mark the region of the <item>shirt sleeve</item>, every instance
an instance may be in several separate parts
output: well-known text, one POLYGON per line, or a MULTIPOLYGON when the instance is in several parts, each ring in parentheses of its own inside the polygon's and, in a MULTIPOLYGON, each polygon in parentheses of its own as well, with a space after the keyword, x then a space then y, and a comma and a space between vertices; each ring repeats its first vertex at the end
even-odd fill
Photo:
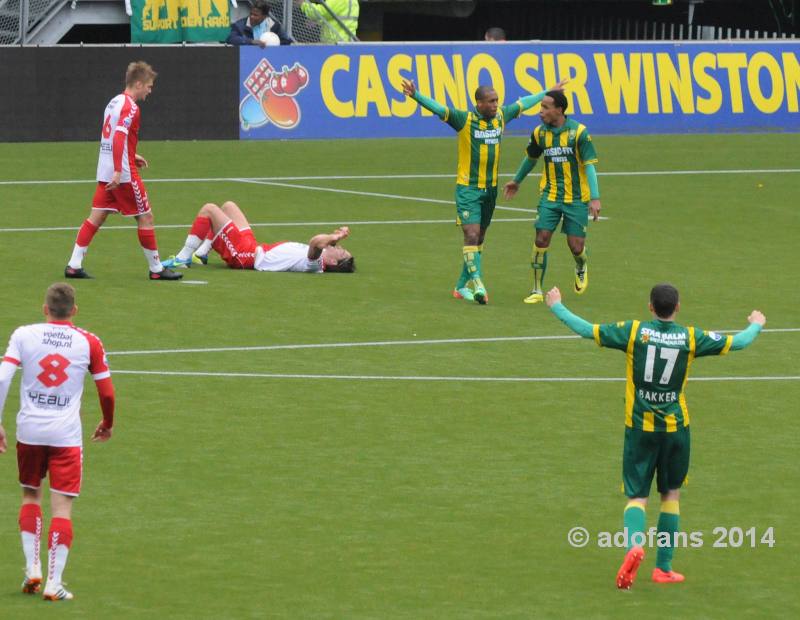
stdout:
POLYGON ((8 362, 20 367, 22 358, 19 333, 19 328, 12 333, 4 356, 2 360, 4 362, 8 362))
POLYGON ((460 131, 466 124, 468 116, 468 112, 447 107, 445 110, 445 116, 441 117, 443 121, 457 131, 460 131))
POLYGON ((592 140, 587 130, 583 130, 578 138, 578 150, 580 157, 581 163, 585 164, 593 164, 598 162, 598 160, 592 140))
POLYGON ((598 324, 593 325, 593 333, 594 339, 598 346, 612 348, 622 350, 626 350, 628 345, 633 327, 633 321, 621 321, 616 323, 598 324))
POLYGON ((707 332, 695 327, 695 357, 701 357, 715 355, 725 355, 729 351, 733 341, 733 336, 729 335, 724 335, 711 331, 707 332))
POLYGON ((90 334, 88 337, 90 348, 90 356, 89 371, 96 382, 112 376, 108 365, 107 358, 102 342, 97 337, 90 334))
POLYGON ((526 148, 526 152, 528 157, 532 159, 537 159, 542 155, 543 151, 541 147, 538 142, 538 135, 539 127, 532 132, 530 137, 529 142, 526 148))

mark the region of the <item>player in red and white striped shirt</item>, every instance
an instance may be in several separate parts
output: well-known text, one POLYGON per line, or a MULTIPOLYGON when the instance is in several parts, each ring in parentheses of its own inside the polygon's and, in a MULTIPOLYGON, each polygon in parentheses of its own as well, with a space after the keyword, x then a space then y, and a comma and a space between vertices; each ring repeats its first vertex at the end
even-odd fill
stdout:
POLYGON ((230 268, 277 272, 285 271, 314 273, 331 272, 355 272, 355 263, 352 254, 337 243, 350 235, 349 228, 343 226, 331 233, 314 235, 307 244, 285 241, 268 244, 258 244, 244 213, 233 201, 227 201, 221 207, 209 202, 201 208, 191 228, 183 249, 176 255, 163 262, 166 267, 190 267, 196 254, 202 262, 212 247, 230 268))
MULTIPOLYGON (((21 366, 20 409, 17 415, 17 458, 23 497, 19 520, 26 570, 22 591, 30 595, 40 591, 42 578, 40 543, 42 531, 42 480, 49 474, 52 516, 48 542, 48 577, 43 594, 47 600, 69 600, 74 596, 62 586, 62 576, 73 537, 71 515, 73 499, 79 495, 82 475, 82 434, 80 411, 85 373, 90 373, 97 386, 103 418, 93 433, 92 441, 106 441, 111 438, 114 415, 115 395, 103 345, 96 336, 73 325, 70 320, 77 312, 73 287, 58 282, 48 288, 43 309, 47 322, 23 326, 14 331, 0 366, 0 423, 7 394, 17 367, 21 366)), ((6 433, 0 424, 0 454, 7 450, 6 433)))
POLYGON ((137 168, 149 166, 146 159, 136 153, 140 120, 140 110, 136 102, 145 100, 150 93, 157 73, 147 63, 141 61, 128 64, 126 75, 126 86, 124 92, 113 98, 107 105, 104 113, 97 171, 97 185, 90 214, 79 230, 73 252, 65 271, 65 278, 90 278, 82 266, 83 259, 94 236, 111 212, 136 218, 138 227, 138 237, 149 266, 151 280, 179 280, 183 275, 162 267, 158 253, 152 214, 145 187, 137 168))

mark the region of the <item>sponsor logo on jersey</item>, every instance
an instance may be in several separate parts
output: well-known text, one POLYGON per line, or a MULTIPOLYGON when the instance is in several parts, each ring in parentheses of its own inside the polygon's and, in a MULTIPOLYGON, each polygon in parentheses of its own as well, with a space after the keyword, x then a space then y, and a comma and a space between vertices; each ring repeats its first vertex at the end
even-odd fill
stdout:
POLYGON ((686 344, 687 336, 686 332, 673 332, 663 333, 651 328, 645 327, 641 329, 641 339, 643 343, 648 342, 655 344, 662 344, 674 347, 678 347, 686 344), (646 336, 648 340, 644 340, 646 336))
POLYGON ((48 346, 56 348, 72 348, 72 332, 67 332, 60 330, 47 330, 43 332, 41 344, 44 346, 48 346))
POLYGON ((61 409, 66 407, 69 405, 71 398, 67 395, 49 394, 36 391, 28 391, 28 397, 32 404, 33 404, 40 409, 61 409))
POLYGON ((284 65, 281 72, 274 68, 266 58, 262 58, 243 82, 247 93, 240 102, 239 113, 241 127, 245 131, 271 123, 281 129, 292 129, 300 124, 301 118, 301 109, 295 97, 308 85, 310 77, 308 70, 297 61, 291 68, 284 65))
POLYGON ((712 332, 708 332, 708 336, 714 341, 718 341, 722 339, 722 335, 719 334, 715 332, 711 331, 712 332))

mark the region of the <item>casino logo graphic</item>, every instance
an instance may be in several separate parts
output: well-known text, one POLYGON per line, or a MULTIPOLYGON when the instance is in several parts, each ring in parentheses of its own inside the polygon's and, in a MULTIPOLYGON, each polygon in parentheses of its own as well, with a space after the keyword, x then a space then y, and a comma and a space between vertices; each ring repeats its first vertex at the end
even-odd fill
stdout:
POLYGON ((284 65, 281 71, 276 70, 267 59, 261 59, 259 63, 243 82, 247 93, 240 103, 239 113, 241 126, 244 131, 271 123, 280 129, 292 129, 300 123, 301 111, 295 97, 309 83, 309 75, 307 69, 297 62, 290 68, 284 65))

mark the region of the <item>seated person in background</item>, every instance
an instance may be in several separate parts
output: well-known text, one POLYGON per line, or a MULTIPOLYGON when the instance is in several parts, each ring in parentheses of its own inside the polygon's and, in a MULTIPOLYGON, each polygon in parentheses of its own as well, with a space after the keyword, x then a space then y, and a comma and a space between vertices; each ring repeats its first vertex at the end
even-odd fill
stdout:
POLYGON ((253 0, 249 16, 232 23, 230 32, 226 42, 231 45, 257 45, 263 48, 271 44, 290 45, 292 41, 283 29, 280 23, 270 17, 269 10, 266 0, 253 0), (268 33, 272 33, 275 37, 270 37, 268 33), (269 43, 270 38, 275 42, 269 43))
POLYGON ((307 244, 286 241, 269 244, 258 244, 244 213, 235 203, 228 201, 220 207, 212 203, 205 204, 200 210, 191 228, 183 249, 176 255, 163 262, 164 267, 191 267, 194 255, 201 263, 206 263, 208 250, 213 248, 231 269, 251 269, 259 271, 286 271, 320 273, 325 272, 355 272, 355 266, 352 254, 336 244, 349 235, 349 227, 341 227, 329 234, 319 234, 312 237, 307 244))
POLYGON ((484 41, 491 42, 504 42, 507 40, 505 31, 499 27, 489 27, 485 33, 484 41))

